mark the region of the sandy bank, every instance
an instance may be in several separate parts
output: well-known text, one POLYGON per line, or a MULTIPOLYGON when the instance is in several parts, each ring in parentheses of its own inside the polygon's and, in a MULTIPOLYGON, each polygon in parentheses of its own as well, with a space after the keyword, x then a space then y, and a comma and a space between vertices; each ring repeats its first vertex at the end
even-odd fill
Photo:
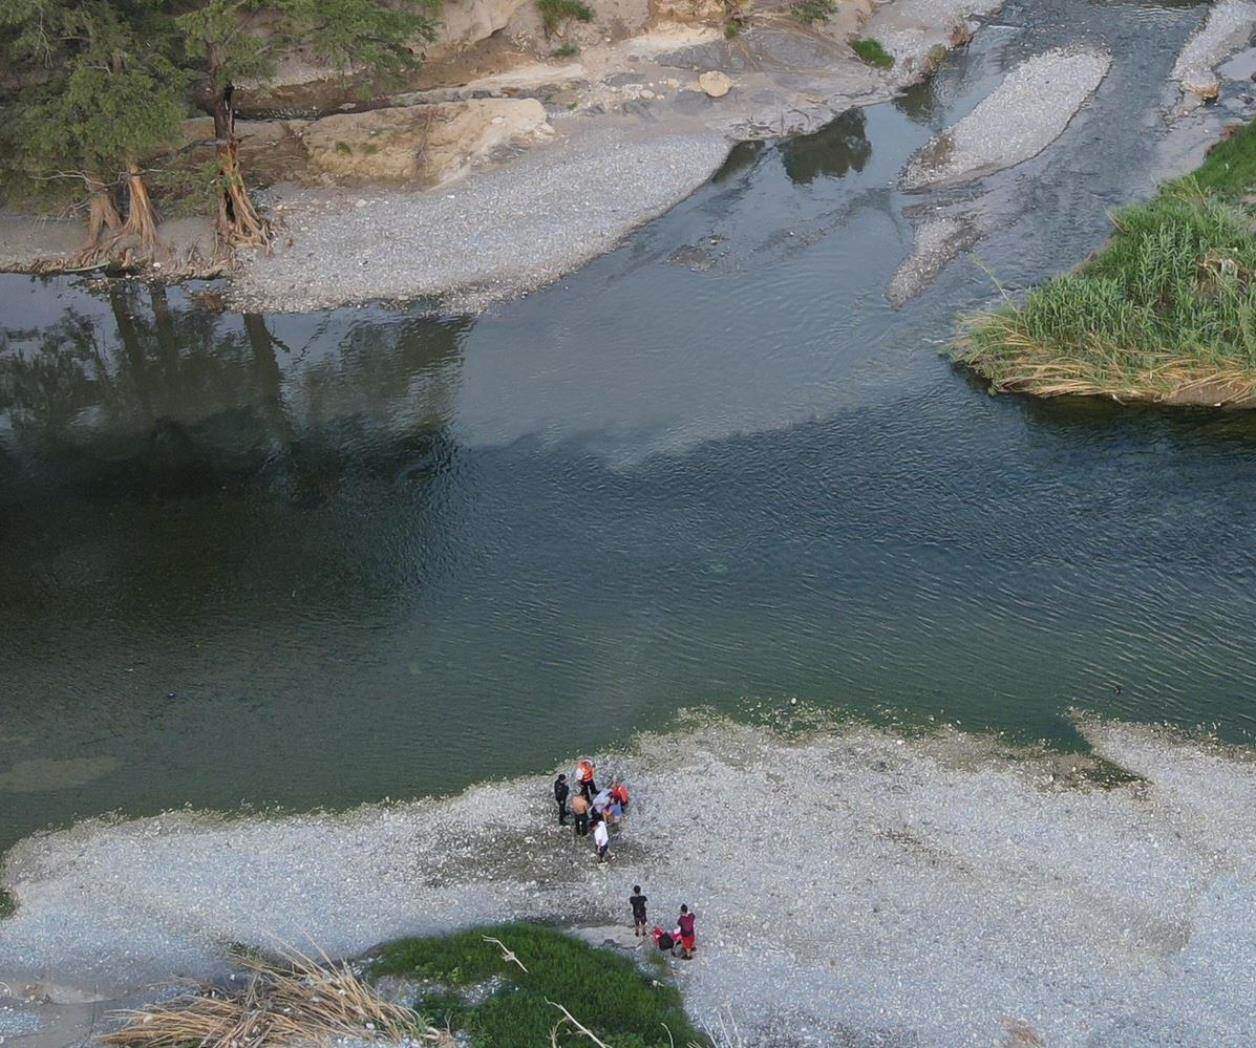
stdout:
POLYGON ((224 942, 316 939, 333 951, 355 953, 386 937, 514 916, 601 926, 620 921, 629 885, 643 883, 659 918, 688 901, 700 914, 701 958, 681 969, 682 989, 699 1018, 730 1008, 744 1029, 773 1024, 803 1043, 990 1045, 1011 1022, 1025 1023, 1050 1045, 1250 1044, 1256 1033, 1256 762, 1125 725, 1086 728, 1097 751, 1147 780, 1113 789, 1087 788, 1084 760, 1001 752, 988 740, 951 734, 913 742, 864 728, 792 742, 759 730, 718 723, 645 739, 612 764, 635 785, 640 804, 608 870, 596 869, 587 850, 553 825, 547 777, 481 786, 455 798, 367 808, 346 815, 236 820, 185 812, 116 825, 89 824, 18 845, 4 872, 21 905, 0 936, 0 972, 55 977, 110 992, 170 975, 208 972, 220 964, 224 942))

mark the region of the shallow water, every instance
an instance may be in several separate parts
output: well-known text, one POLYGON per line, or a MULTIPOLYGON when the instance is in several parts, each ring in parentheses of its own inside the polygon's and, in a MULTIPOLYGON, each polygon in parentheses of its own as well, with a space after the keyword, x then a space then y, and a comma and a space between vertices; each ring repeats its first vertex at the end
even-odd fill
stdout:
POLYGON ((212 312, 199 292, 0 277, 0 690, 0 846, 39 826, 101 811, 275 803, 303 807, 458 788, 476 778, 525 772, 667 722, 679 707, 787 700, 935 717, 1072 743, 1067 708, 1217 728, 1228 738, 1251 740, 1256 719, 1249 683, 1256 669, 1256 417, 992 398, 939 355, 959 315, 992 300, 991 273, 1013 290, 1076 262, 1104 238, 1109 208, 1147 193, 1156 172, 1184 162, 1165 142, 1163 80, 1201 7, 1073 2, 1011 6, 928 86, 787 145, 739 146, 714 182, 610 255, 548 290, 474 320, 379 307, 300 316, 242 317, 212 312), (1114 71, 1061 139, 1033 162, 940 197, 903 196, 893 184, 909 154, 976 104, 1018 60, 1068 41, 1108 44, 1114 71), (910 249, 913 207, 969 197, 996 216, 995 232, 902 311, 889 308, 884 289, 910 249))

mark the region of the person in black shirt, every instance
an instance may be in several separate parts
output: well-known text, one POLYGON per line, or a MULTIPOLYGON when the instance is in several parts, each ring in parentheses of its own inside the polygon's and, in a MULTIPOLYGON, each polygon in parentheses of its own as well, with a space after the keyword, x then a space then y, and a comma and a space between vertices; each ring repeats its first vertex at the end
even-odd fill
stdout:
POLYGON ((647 921, 646 909, 647 897, 641 894, 641 888, 636 884, 633 888, 633 894, 628 898, 632 908, 634 923, 634 931, 636 936, 645 936, 647 921))
POLYGON ((560 826, 566 826, 567 806, 567 799, 570 791, 567 783, 565 774, 559 774, 553 785, 554 794, 558 809, 558 822, 560 826))

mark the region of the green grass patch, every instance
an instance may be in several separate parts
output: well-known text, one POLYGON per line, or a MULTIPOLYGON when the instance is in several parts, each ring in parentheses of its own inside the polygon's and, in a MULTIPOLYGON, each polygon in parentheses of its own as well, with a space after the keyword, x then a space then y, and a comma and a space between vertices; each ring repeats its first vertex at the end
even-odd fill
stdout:
POLYGON ((0 919, 11 917, 16 911, 17 907, 16 902, 12 894, 8 891, 4 889, 0 889, 0 919))
POLYGON ((1233 201, 1238 199, 1256 189, 1256 123, 1247 125, 1211 150, 1201 167, 1194 173, 1193 180, 1200 190, 1233 201))
POLYGON ((1253 233, 1253 211, 1242 201, 1256 184, 1256 132, 1249 126, 1213 151, 1195 175, 1166 184, 1151 202, 1126 208, 1114 217, 1115 232, 1105 248, 1075 271, 1055 278, 1029 294, 1024 302, 970 319, 954 356, 989 379, 994 392, 1030 392, 1042 396, 1081 394, 1175 403, 1242 403, 1256 398, 1256 237, 1253 233))
POLYGON ((895 61, 879 41, 869 38, 861 38, 852 42, 852 49, 863 61, 879 69, 889 69, 893 67, 895 61))
MULTIPOLYGON (((696 1043, 707 1044, 686 1016, 678 989, 661 972, 658 979, 645 974, 631 959, 609 950, 595 948, 546 926, 510 924, 477 929, 447 937, 403 939, 384 946, 368 973, 372 979, 387 975, 436 981, 454 989, 475 986, 497 976, 502 985, 482 1003, 468 1006, 458 994, 445 992, 418 1001, 420 1011, 438 1021, 448 1020, 452 1029, 468 1033, 477 1048, 529 1048, 550 1044, 550 1032, 563 1016, 549 1001, 563 1005, 572 1015, 613 1048, 668 1048, 696 1043), (500 939, 517 955, 527 972, 504 960, 498 946, 483 940, 485 935, 500 939)), ((590 1042, 569 1027, 559 1033, 558 1045, 574 1048, 590 1042)))
POLYGON ((536 0, 536 6, 541 15, 546 34, 552 34, 568 21, 591 22, 594 17, 593 11, 580 0, 536 0))
POLYGON ((566 42, 552 52, 553 57, 563 58, 575 56, 579 53, 579 47, 575 44, 570 42, 566 42))
POLYGON ((837 5, 835 0, 797 0, 790 6, 790 13, 797 20, 808 25, 815 24, 829 20, 837 11, 837 5))

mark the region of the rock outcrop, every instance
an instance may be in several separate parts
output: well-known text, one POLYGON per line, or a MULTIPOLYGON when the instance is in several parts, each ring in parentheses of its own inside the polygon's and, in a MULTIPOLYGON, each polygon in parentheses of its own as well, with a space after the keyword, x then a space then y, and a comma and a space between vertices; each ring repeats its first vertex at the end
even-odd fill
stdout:
POLYGON ((313 170, 350 182, 418 182, 429 186, 446 182, 466 172, 474 162, 488 157, 497 149, 520 141, 552 136, 544 107, 534 99, 485 99, 438 105, 416 105, 334 115, 306 124, 299 133, 313 170))
POLYGON ((531 0, 448 0, 442 5, 440 14, 441 20, 436 43, 442 49, 471 44, 484 40, 506 27, 521 7, 531 0))

